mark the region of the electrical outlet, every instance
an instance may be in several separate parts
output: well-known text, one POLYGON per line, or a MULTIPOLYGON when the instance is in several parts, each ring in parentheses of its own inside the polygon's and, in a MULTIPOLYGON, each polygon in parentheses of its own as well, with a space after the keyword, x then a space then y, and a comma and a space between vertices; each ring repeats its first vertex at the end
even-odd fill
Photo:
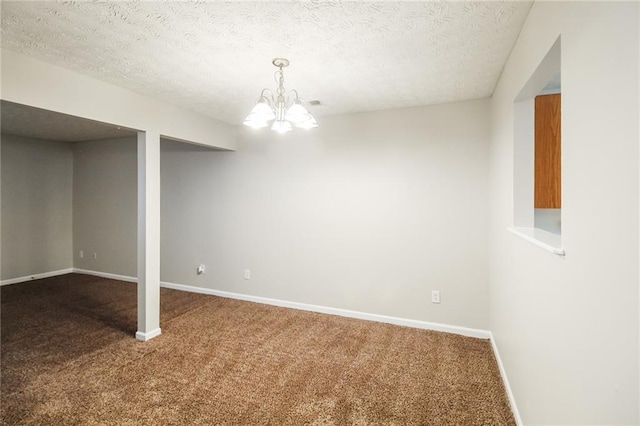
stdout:
POLYGON ((432 303, 439 304, 440 302, 440 292, 436 290, 433 290, 431 295, 431 299, 432 303))
POLYGON ((84 252, 83 250, 79 250, 79 258, 84 258, 84 252))
POLYGON ((205 265, 202 264, 197 267, 197 274, 200 275, 205 273, 205 265))
POLYGON ((251 271, 249 269, 245 269, 244 272, 244 278, 245 280, 249 280, 251 277, 251 271))
POLYGON ((92 256, 93 259, 97 259, 97 257, 98 257, 96 252, 94 252, 92 256))

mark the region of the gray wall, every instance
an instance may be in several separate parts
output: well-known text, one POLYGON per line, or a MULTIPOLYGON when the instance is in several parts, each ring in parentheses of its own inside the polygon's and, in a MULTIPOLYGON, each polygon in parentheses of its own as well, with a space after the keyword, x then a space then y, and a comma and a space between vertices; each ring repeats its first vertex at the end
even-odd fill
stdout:
POLYGON ((137 272, 137 144, 135 137, 74 143, 73 213, 73 246, 74 264, 76 268, 136 277, 137 272), (80 259, 79 250, 84 251, 84 257, 80 259), (98 258, 92 257, 95 252, 98 258))
POLYGON ((484 329, 488 326, 487 284, 487 190, 489 123, 488 100, 325 118, 312 132, 277 135, 267 129, 261 131, 241 130, 238 152, 214 152, 175 142, 163 142, 161 164, 162 186, 162 280, 171 282, 284 300, 484 329), (431 304, 430 295, 433 289, 441 291, 442 304, 431 304), (199 263, 207 265, 207 272, 199 277, 195 271, 199 263), (251 280, 243 279, 243 269, 251 269, 251 280))
POLYGON ((1 178, 2 214, 1 233, 2 255, 2 280, 67 269, 72 267, 72 205, 73 153, 69 143, 32 139, 2 134, 1 178))
MULTIPOLYGON (((488 323, 487 264, 487 188, 489 128, 489 102, 485 100, 443 105, 323 118, 320 129, 280 136, 269 131, 241 131, 238 152, 224 152, 163 140, 161 164, 162 186, 162 263, 161 280, 165 281, 291 301, 468 327, 486 328, 488 323), (441 291, 442 304, 430 303, 431 290, 441 291), (207 273, 199 277, 195 271, 199 263, 207 265, 207 273), (243 280, 244 269, 252 269, 251 280, 243 280)), ((73 167, 73 240, 73 264, 77 268, 136 277, 136 140, 130 138, 75 143, 73 167)))
POLYGON ((639 3, 632 2, 535 2, 505 68, 492 100, 490 258, 490 324, 525 424, 538 425, 598 424, 603 425, 639 424, 639 263, 639 184, 638 120, 639 114, 639 3), (514 99, 560 35, 562 70, 562 241, 567 256, 560 257, 543 250, 507 231, 513 223, 514 165, 513 137, 514 99))

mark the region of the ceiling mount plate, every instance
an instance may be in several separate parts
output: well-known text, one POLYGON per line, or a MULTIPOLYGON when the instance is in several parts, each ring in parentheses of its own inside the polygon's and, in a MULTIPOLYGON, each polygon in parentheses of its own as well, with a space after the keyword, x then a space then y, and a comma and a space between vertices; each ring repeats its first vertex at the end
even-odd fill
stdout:
POLYGON ((287 67, 289 64, 289 60, 285 58, 274 58, 272 62, 274 66, 281 68, 287 67))

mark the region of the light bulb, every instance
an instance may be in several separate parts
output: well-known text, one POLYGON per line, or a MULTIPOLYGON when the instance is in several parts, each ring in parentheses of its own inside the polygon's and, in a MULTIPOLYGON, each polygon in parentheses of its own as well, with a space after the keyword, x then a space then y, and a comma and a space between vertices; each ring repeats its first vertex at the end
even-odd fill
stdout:
POLYGON ((317 123, 314 118, 310 115, 309 116, 308 120, 302 122, 297 124, 296 125, 297 128, 306 129, 306 130, 318 127, 317 123))
POLYGON ((290 107, 288 109, 285 114, 285 119, 293 123, 293 124, 297 124, 308 120, 311 116, 309 112, 304 107, 297 99, 294 104, 290 107))
POLYGON ((246 126, 256 129, 267 127, 267 121, 260 120, 250 114, 245 120, 243 123, 246 126))
POLYGON ((266 98, 262 97, 256 104, 253 108, 248 118, 252 116, 256 119, 260 121, 269 121, 274 119, 275 115, 273 110, 269 104, 266 98))
POLYGON ((282 134, 292 130, 291 124, 287 121, 281 121, 275 120, 271 128, 273 130, 277 132, 282 134))

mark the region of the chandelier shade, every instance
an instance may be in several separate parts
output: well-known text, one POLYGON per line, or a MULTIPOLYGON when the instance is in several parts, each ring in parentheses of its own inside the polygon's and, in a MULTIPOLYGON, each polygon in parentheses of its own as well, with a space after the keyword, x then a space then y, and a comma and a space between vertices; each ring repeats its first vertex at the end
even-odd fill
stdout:
POLYGON ((296 90, 292 90, 287 93, 284 87, 284 77, 283 68, 289 66, 289 60, 282 58, 276 58, 272 62, 278 69, 275 74, 275 80, 278 85, 275 94, 268 89, 263 89, 261 94, 254 107, 244 121, 243 124, 249 127, 257 129, 267 127, 272 120, 271 129, 279 133, 285 133, 291 131, 294 127, 308 130, 317 127, 317 122, 308 110, 304 106, 296 90))
POLYGON ((275 117, 273 110, 270 106, 266 97, 262 96, 255 105, 252 110, 243 123, 248 126, 254 128, 261 128, 267 126, 268 121, 273 120, 275 117))

